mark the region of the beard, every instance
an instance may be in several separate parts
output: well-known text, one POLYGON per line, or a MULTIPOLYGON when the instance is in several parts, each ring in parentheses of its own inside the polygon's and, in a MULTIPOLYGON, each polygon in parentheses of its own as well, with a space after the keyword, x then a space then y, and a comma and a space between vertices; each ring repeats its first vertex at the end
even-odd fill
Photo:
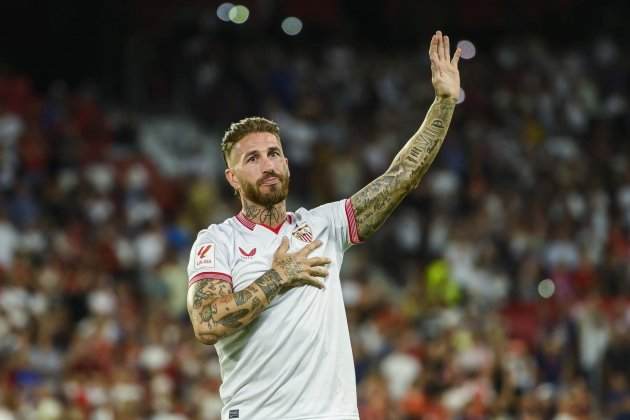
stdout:
POLYGON ((288 196, 289 180, 288 176, 273 172, 265 175, 255 183, 250 183, 241 181, 242 191, 244 198, 254 203, 264 207, 271 207, 285 200, 288 196), (267 186, 262 186, 265 179, 272 176, 278 178, 279 183, 267 186), (263 187, 270 191, 265 192, 261 191, 263 187))

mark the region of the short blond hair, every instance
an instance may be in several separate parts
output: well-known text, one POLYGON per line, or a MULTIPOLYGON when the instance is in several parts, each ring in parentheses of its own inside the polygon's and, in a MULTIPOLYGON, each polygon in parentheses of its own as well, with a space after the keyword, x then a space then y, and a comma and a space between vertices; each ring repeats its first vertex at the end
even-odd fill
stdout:
POLYGON ((280 142, 280 133, 279 126, 274 122, 268 119, 261 117, 248 117, 231 124, 229 128, 224 135, 221 144, 221 148, 226 165, 229 166, 228 159, 231 151, 236 143, 249 134, 260 132, 273 134, 280 142))

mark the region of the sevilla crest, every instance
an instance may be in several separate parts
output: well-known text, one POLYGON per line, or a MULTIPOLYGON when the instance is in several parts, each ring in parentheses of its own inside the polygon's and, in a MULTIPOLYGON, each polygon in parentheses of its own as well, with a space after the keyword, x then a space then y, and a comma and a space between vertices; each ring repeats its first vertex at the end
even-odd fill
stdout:
POLYGON ((306 223, 299 225, 292 233, 293 236, 303 242, 309 243, 313 241, 314 237, 311 228, 306 223))

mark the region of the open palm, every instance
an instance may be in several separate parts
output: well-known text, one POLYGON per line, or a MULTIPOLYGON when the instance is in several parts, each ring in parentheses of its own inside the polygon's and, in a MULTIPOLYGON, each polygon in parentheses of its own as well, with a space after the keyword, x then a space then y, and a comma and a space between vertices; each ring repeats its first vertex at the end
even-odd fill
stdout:
POLYGON ((432 37, 429 50, 429 55, 431 63, 432 78, 432 82, 437 96, 444 98, 451 98, 458 99, 460 90, 460 79, 458 67, 459 59, 461 55, 461 49, 457 48, 451 60, 450 55, 450 45, 448 36, 443 36, 441 31, 437 31, 432 37))

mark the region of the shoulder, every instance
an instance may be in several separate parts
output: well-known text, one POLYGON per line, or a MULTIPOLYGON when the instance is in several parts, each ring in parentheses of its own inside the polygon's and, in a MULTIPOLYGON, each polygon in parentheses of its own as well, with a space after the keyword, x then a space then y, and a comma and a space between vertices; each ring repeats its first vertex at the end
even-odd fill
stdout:
POLYGON ((207 242, 221 242, 230 241, 234 234, 235 228, 232 219, 228 219, 223 222, 219 224, 211 224, 206 228, 199 231, 196 238, 195 243, 196 244, 207 242))
POLYGON ((298 217, 323 217, 329 219, 335 219, 342 215, 346 213, 346 209, 351 200, 347 199, 343 199, 337 201, 326 203, 312 209, 306 209, 302 208, 298 209, 295 213, 298 217))

